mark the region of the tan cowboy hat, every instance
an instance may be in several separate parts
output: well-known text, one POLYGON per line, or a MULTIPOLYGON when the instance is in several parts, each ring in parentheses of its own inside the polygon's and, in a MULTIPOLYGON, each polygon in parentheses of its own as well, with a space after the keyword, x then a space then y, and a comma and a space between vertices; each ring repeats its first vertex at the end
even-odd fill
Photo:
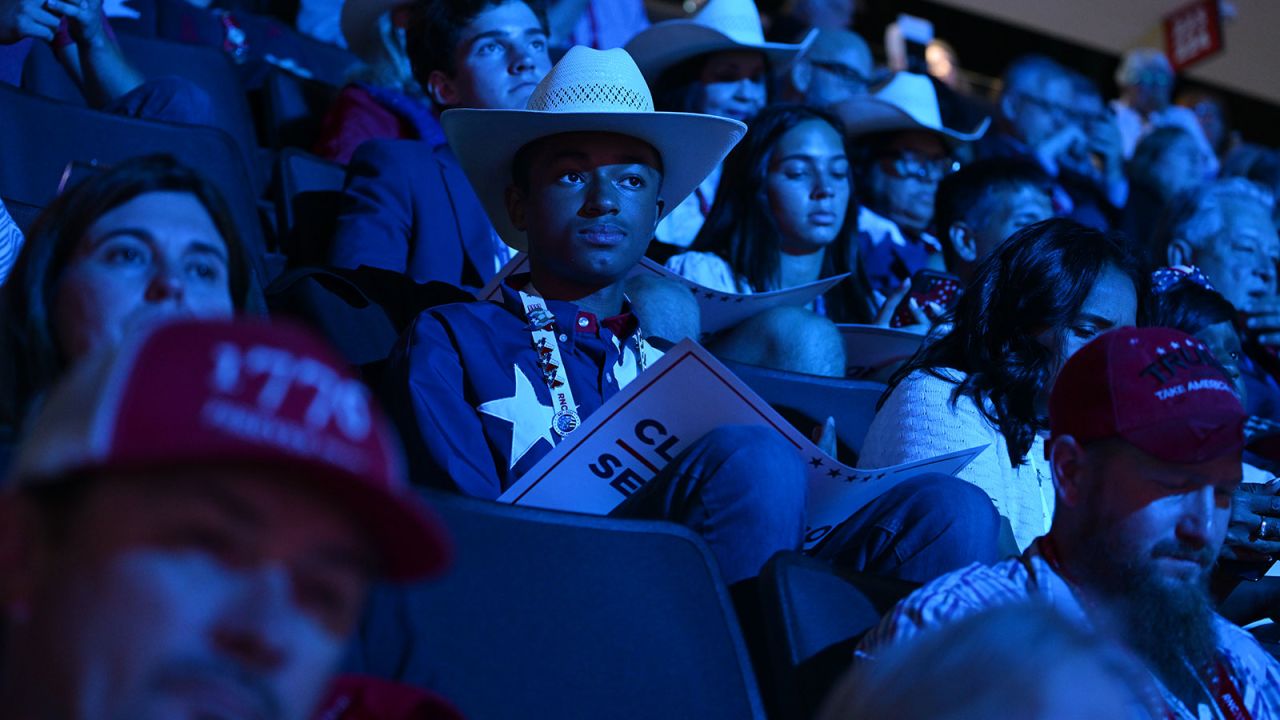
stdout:
POLYGON ((625 46, 648 81, 655 82, 664 71, 688 59, 711 52, 742 50, 758 50, 764 54, 775 72, 792 61, 798 53, 812 41, 817 31, 811 31, 804 41, 798 44, 766 42, 759 13, 753 0, 710 0, 704 8, 691 19, 659 22, 637 34, 625 46))
POLYGON ((875 133, 918 130, 935 133, 952 142, 966 142, 980 139, 990 125, 990 118, 985 118, 972 131, 965 133, 945 127, 942 123, 936 88, 927 76, 908 72, 899 72, 892 77, 889 82, 871 95, 856 97, 843 101, 832 108, 841 118, 850 137, 875 133))
POLYGON ((663 217, 689 195, 721 161, 746 132, 746 126, 738 121, 702 114, 655 111, 649 89, 631 57, 622 48, 600 51, 576 45, 556 64, 534 90, 524 110, 474 109, 449 109, 442 114, 441 121, 446 137, 495 228, 506 243, 521 252, 528 246, 525 234, 512 226, 505 203, 505 190, 512 182, 512 161, 522 147, 540 138, 568 132, 609 132, 635 137, 655 147, 663 162, 663 177, 660 196, 664 202, 663 217))
POLYGON ((411 0, 344 0, 340 13, 340 29, 350 51, 362 59, 368 59, 375 51, 381 39, 380 19, 382 15, 408 3, 411 0))

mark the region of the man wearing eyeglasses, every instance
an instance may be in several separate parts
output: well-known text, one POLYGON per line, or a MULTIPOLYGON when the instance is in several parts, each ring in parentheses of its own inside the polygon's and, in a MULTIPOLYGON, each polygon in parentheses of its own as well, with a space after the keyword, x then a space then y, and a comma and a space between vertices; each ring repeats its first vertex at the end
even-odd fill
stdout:
POLYGON ((986 118, 970 132, 962 132, 943 126, 936 88, 927 76, 902 71, 873 95, 850 98, 832 109, 842 118, 855 149, 858 187, 863 204, 859 214, 859 250, 869 283, 875 291, 888 295, 922 268, 944 269, 940 244, 929 232, 938 182, 959 167, 952 154, 956 145, 978 139, 990 123, 986 118))
POLYGON ((788 100, 820 108, 829 107, 839 102, 866 94, 872 81, 873 67, 872 55, 865 41, 858 34, 842 29, 823 29, 792 65, 787 76, 788 100))
POLYGON ((1115 223, 1118 209, 1126 201, 1128 189, 1124 174, 1124 161, 1113 119, 1091 82, 1044 56, 1028 55, 1015 60, 1004 72, 997 128, 979 145, 979 154, 985 158, 1033 158, 1054 181, 1053 202, 1056 213, 1100 229, 1107 229, 1115 223))

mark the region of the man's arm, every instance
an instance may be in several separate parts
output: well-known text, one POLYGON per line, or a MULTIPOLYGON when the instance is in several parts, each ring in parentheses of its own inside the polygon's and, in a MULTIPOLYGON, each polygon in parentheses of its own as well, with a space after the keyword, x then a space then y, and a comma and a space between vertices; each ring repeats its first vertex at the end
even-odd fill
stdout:
POLYGON ((144 76, 128 62, 108 27, 102 8, 102 0, 80 0, 73 5, 74 11, 67 13, 68 29, 72 44, 55 44, 55 52, 61 62, 78 81, 82 91, 91 105, 100 107, 127 94, 145 82, 144 76))
MULTIPOLYGON (((414 231, 414 189, 412 160, 420 158, 424 153, 413 152, 406 155, 410 141, 374 141, 363 143, 355 152, 350 162, 330 255, 331 265, 353 269, 364 265, 406 273, 414 231)), ((433 168, 416 168, 419 173, 430 174, 433 168)))
POLYGON ((472 496, 495 500, 502 492, 501 482, 477 412, 466 397, 466 382, 456 344, 460 339, 430 310, 418 316, 397 344, 384 377, 384 396, 390 413, 402 434, 414 482, 458 491, 472 496))
POLYGON ((974 564, 966 568, 938 578, 907 596, 890 610, 876 627, 872 628, 858 644, 854 657, 860 659, 872 659, 889 647, 909 640, 926 631, 952 623, 979 612, 999 606, 1029 600, 1025 590, 1018 587, 991 567, 974 564))
POLYGON ((0 44, 12 44, 29 37, 48 41, 52 41, 63 16, 77 11, 77 6, 62 0, 0 0, 0 44))

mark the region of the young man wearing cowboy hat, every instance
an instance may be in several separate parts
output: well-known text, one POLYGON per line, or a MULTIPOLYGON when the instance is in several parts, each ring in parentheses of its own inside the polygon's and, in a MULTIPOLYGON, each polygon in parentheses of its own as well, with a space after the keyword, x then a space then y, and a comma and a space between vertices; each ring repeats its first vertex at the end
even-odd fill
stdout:
MULTIPOLYGON (((691 19, 660 22, 637 34, 625 47, 645 77, 659 110, 708 114, 749 123, 769 101, 769 75, 787 67, 806 44, 766 43, 758 11, 753 0, 711 0, 691 19)), ((690 245, 700 229, 716 193, 721 170, 717 164, 686 200, 670 210, 654 234, 658 241, 681 248, 690 245)))
POLYGON ((936 88, 928 76, 901 71, 872 95, 850 99, 834 107, 845 123, 848 135, 861 151, 857 175, 864 203, 859 216, 860 239, 859 250, 873 289, 887 294, 924 267, 943 268, 940 243, 929 233, 938 182, 956 166, 951 154, 955 145, 982 137, 990 121, 986 118, 970 132, 962 132, 943 126, 936 88))
MULTIPOLYGON (((444 113, 442 124, 503 238, 529 255, 530 274, 510 278, 503 286, 501 302, 446 305, 423 312, 403 336, 388 368, 389 393, 418 479, 483 498, 496 498, 579 424, 660 356, 659 343, 637 320, 624 293, 624 279, 644 254, 657 221, 714 167, 746 131, 741 122, 705 115, 655 111, 641 74, 624 50, 596 51, 577 46, 554 67, 523 111, 461 110, 444 113)), ((731 427, 715 430, 698 441, 620 508, 620 514, 680 521, 705 536, 729 583, 753 577, 776 550, 797 548, 803 526, 805 485, 800 457, 769 430, 731 427)), ((909 555, 932 556, 937 567, 966 563, 984 554, 983 541, 988 536, 993 557, 997 532, 994 510, 983 496, 971 519, 936 532, 924 529, 909 555)), ((864 565, 906 565, 902 543, 887 541, 865 553, 864 565)), ((897 495, 891 511, 907 514, 912 503, 897 495)), ((890 494, 869 513, 884 512, 893 501, 890 494)), ((957 496, 958 507, 973 507, 957 496)))
MULTIPOLYGON (((418 282, 436 280, 467 287, 481 287, 511 256, 487 217, 443 132, 432 119, 421 140, 376 140, 365 143, 352 155, 330 255, 331 264, 352 269, 365 265, 402 272, 418 282)), ((534 88, 550 68, 546 18, 537 0, 493 0, 485 2, 443 0, 412 5, 405 41, 416 79, 437 108, 522 109, 534 88)))
POLYGON ((0 498, 0 705, 6 718, 167 720, 171 718, 272 718, 302 720, 311 716, 358 620, 373 579, 417 580, 443 569, 450 553, 442 528, 407 486, 395 437, 366 390, 329 348, 301 328, 251 321, 183 320, 156 327, 78 366, 50 396, 23 444, 0 498))

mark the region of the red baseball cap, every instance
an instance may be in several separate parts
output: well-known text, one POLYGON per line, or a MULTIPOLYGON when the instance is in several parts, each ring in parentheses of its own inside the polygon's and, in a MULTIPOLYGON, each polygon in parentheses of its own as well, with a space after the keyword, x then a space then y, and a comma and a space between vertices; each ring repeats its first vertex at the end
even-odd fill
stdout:
POLYGON ((1188 464, 1204 462, 1228 453, 1241 453, 1244 444, 1243 429, 1246 414, 1230 380, 1205 343, 1186 333, 1166 328, 1129 328, 1110 331, 1084 346, 1067 361, 1058 376, 1050 397, 1049 416, 1051 438, 1068 434, 1082 442, 1119 437, 1151 455, 1170 462, 1188 464))
POLYGON ((288 323, 244 320, 183 320, 157 325, 77 365, 53 391, 19 449, 8 487, 9 491, 60 480, 85 471, 123 472, 193 466, 238 465, 286 469, 344 509, 372 538, 382 557, 384 576, 394 580, 411 580, 433 575, 446 567, 453 552, 443 525, 407 484, 400 448, 386 420, 363 385, 327 345, 301 326, 288 323))

